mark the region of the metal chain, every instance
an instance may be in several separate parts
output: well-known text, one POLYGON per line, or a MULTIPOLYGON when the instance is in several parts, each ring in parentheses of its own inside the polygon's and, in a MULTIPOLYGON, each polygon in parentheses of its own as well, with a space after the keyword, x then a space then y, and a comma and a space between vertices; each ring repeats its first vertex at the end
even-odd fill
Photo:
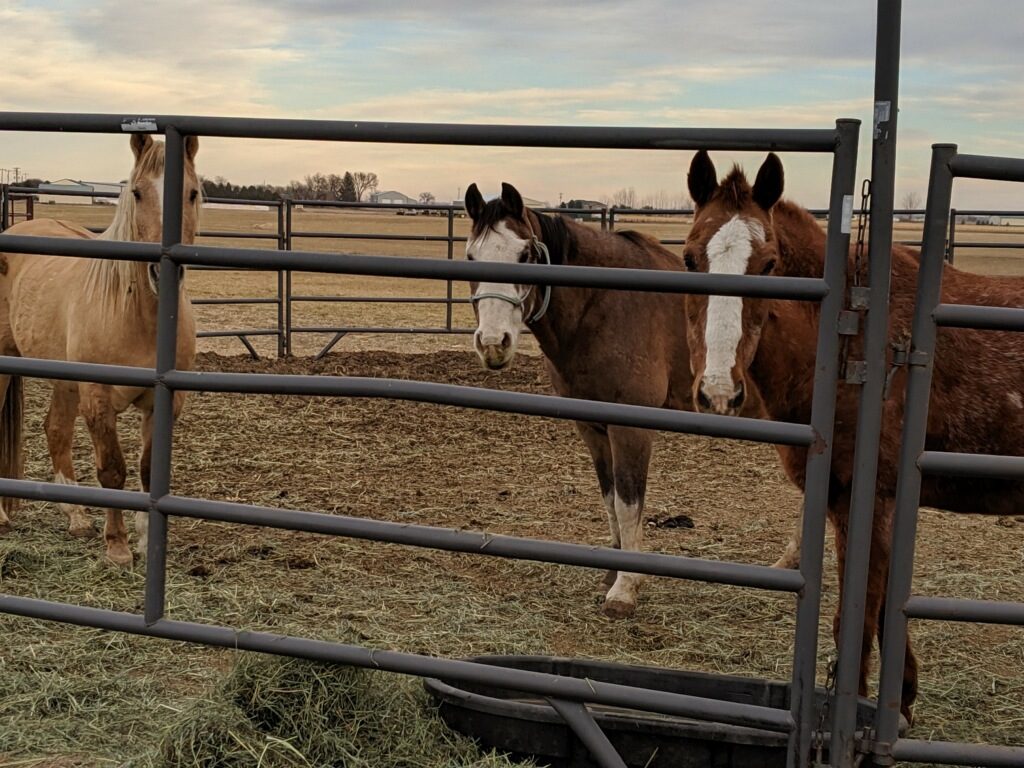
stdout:
POLYGON ((835 692, 836 681, 837 659, 831 655, 828 660, 826 671, 825 698, 822 704, 816 731, 813 736, 812 745, 815 751, 815 768, 827 768, 824 758, 825 735, 825 725, 833 696, 835 692))
POLYGON ((864 179, 861 191, 861 207, 858 220, 858 231, 855 252, 855 262, 853 280, 853 285, 859 287, 861 283, 862 268, 864 263, 865 235, 868 223, 868 214, 871 196, 871 179, 864 179))

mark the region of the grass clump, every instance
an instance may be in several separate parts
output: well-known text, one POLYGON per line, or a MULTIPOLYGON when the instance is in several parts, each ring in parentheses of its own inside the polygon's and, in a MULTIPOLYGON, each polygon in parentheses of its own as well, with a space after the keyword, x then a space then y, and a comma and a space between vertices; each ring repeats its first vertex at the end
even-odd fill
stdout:
POLYGON ((514 765, 501 755, 482 755, 471 741, 451 732, 429 709, 417 680, 343 666, 294 659, 243 654, 223 683, 173 724, 163 736, 152 768, 232 768, 244 766, 267 768, 498 768, 514 765))

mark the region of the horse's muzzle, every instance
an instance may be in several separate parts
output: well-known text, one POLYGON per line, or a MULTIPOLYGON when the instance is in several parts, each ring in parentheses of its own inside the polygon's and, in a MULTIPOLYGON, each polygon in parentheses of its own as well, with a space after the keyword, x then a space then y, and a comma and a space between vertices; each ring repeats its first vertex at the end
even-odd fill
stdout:
POLYGON ((485 367, 491 370, 501 370, 507 368, 511 363, 515 352, 511 334, 506 332, 496 344, 490 337, 485 342, 479 333, 474 335, 474 340, 477 353, 485 367))
POLYGON ((723 394, 719 392, 710 393, 706 390, 703 380, 696 390, 695 405, 698 411, 705 413, 734 416, 739 414, 745 401, 745 387, 742 381, 737 384, 733 394, 723 394))

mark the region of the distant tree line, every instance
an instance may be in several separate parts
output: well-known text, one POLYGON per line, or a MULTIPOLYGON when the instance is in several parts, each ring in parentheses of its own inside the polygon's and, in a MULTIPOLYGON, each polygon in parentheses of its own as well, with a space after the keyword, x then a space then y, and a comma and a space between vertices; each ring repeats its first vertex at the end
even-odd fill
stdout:
POLYGON ((254 185, 237 185, 220 176, 213 179, 202 178, 204 196, 233 199, 274 200, 285 198, 314 200, 358 202, 363 200, 379 187, 379 179, 376 173, 356 171, 358 172, 346 172, 342 175, 318 173, 306 176, 302 181, 294 180, 284 187, 266 184, 254 185))

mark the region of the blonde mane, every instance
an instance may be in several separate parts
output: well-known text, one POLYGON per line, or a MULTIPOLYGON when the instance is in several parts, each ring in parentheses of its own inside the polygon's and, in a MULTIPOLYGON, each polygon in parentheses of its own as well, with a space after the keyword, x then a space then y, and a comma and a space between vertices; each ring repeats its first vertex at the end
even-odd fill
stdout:
MULTIPOLYGON (((99 306, 106 306, 125 314, 146 288, 148 263, 123 260, 92 259, 88 266, 85 283, 85 290, 99 306)), ((138 242, 141 238, 137 219, 136 200, 133 191, 134 183, 141 178, 159 178, 164 173, 164 143, 154 142, 137 161, 128 182, 123 186, 116 205, 114 217, 107 229, 97 235, 97 239, 138 242)), ((202 203, 201 185, 194 205, 197 223, 202 203)))

